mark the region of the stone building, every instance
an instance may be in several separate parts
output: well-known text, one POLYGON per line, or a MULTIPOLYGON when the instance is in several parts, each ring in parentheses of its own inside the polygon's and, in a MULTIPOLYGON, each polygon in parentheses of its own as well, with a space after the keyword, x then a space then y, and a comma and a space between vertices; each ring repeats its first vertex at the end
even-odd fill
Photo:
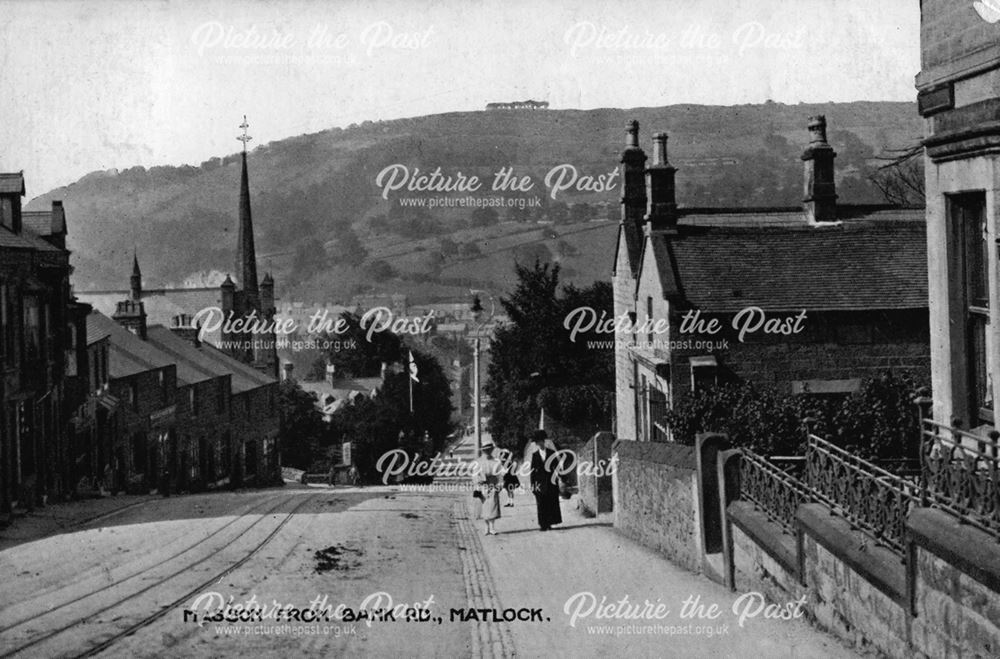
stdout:
POLYGON ((926 186, 934 418, 945 424, 955 423, 966 428, 995 425, 995 384, 1000 376, 1000 343, 991 311, 1000 307, 1000 272, 996 250, 1000 242, 1000 104, 1000 23, 987 21, 991 3, 957 3, 944 0, 926 0, 921 3, 921 70, 916 79, 919 111, 925 120, 926 186))
POLYGON ((280 424, 277 408, 277 381, 200 339, 181 322, 170 328, 147 324, 142 301, 123 300, 113 319, 94 311, 88 318, 89 337, 106 339, 109 348, 108 391, 118 404, 109 479, 116 489, 186 491, 275 482, 279 478, 278 439, 280 424))
POLYGON ((0 401, 0 517, 8 517, 15 507, 31 508, 52 497, 65 497, 73 488, 72 458, 67 429, 68 413, 80 404, 73 381, 86 375, 86 348, 82 323, 87 307, 76 302, 71 295, 69 253, 65 248, 66 222, 61 202, 53 202, 51 211, 23 213, 20 199, 26 194, 23 173, 0 173, 0 401))
POLYGON ((809 124, 810 143, 802 156, 805 168, 804 206, 789 208, 683 208, 676 204, 674 178, 676 170, 668 161, 665 134, 654 135, 652 165, 639 145, 637 122, 628 127, 623 163, 622 215, 613 274, 615 317, 629 320, 616 325, 616 430, 619 438, 665 441, 670 436, 663 416, 685 393, 725 380, 747 380, 790 393, 842 395, 858 389, 863 379, 896 368, 929 379, 925 233, 922 209, 837 204, 833 151, 827 141, 825 117, 813 117, 809 124))
POLYGON ((88 340, 106 340, 108 347, 108 363, 107 384, 108 392, 118 403, 116 414, 117 420, 110 459, 111 485, 115 491, 145 492, 162 487, 164 477, 172 477, 169 466, 178 454, 178 431, 177 396, 180 375, 178 366, 172 357, 149 342, 142 303, 129 300, 121 302, 115 320, 94 311, 87 318, 88 340))

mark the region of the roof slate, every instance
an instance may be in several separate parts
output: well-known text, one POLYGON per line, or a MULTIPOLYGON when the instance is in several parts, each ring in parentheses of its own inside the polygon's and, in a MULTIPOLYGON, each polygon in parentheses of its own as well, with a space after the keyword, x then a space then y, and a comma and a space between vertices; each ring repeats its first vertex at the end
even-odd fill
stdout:
POLYGON ((831 226, 744 227, 736 226, 681 226, 679 235, 654 233, 650 241, 664 296, 682 298, 695 307, 712 312, 734 312, 750 306, 774 310, 846 310, 927 308, 928 302, 925 224, 921 221, 898 221, 909 216, 872 220, 870 214, 865 221, 852 220, 831 226))

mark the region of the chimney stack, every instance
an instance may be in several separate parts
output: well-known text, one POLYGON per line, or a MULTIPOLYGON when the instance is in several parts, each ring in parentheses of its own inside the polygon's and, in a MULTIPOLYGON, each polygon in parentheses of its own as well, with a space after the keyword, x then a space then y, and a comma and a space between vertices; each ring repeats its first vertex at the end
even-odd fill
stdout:
POLYGON ((810 117, 808 127, 810 134, 810 143, 801 157, 804 162, 804 211, 810 223, 837 221, 836 201, 837 197, 834 173, 834 160, 836 153, 827 140, 825 115, 810 117))
POLYGON ((194 325, 193 318, 188 314, 178 314, 172 318, 170 329, 172 333, 190 342, 196 347, 200 347, 199 334, 199 328, 194 325))
POLYGON ((65 214, 62 201, 54 199, 51 203, 51 223, 49 241, 61 248, 65 250, 65 239, 67 231, 66 229, 65 214))
POLYGON ((645 177, 645 164, 648 157, 639 146, 638 134, 640 126, 635 119, 627 125, 625 149, 622 154, 621 161, 623 165, 622 177, 623 183, 623 194, 621 199, 622 209, 622 223, 640 230, 643 225, 647 204, 645 177))
POLYGON ((147 338, 147 318, 142 301, 128 299, 117 303, 115 312, 112 318, 121 325, 144 340, 147 338))
POLYGON ((675 178, 676 168, 669 164, 667 156, 667 133, 660 132, 655 134, 653 140, 653 163, 646 171, 649 184, 649 209, 645 219, 647 232, 676 230, 677 218, 677 211, 675 187, 675 178))

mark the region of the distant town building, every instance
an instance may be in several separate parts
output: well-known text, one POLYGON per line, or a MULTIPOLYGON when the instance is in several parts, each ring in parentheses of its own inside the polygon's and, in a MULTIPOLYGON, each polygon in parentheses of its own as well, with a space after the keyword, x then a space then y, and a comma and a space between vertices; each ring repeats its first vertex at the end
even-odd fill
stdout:
POLYGON ((674 168, 667 159, 666 134, 654 135, 652 165, 639 145, 637 121, 629 125, 622 159, 624 176, 621 220, 613 272, 614 316, 631 321, 616 328, 616 434, 622 439, 669 440, 664 414, 685 394, 722 381, 747 380, 791 393, 838 395, 856 390, 863 379, 894 369, 929 376, 926 247, 922 209, 837 204, 833 150, 827 142, 825 117, 813 117, 809 122, 810 144, 802 156, 806 172, 804 206, 791 208, 678 208, 675 196, 674 168))
POLYGON ((541 101, 527 100, 525 101, 495 102, 487 103, 486 110, 490 111, 495 110, 531 110, 548 109, 550 104, 546 101, 541 101))

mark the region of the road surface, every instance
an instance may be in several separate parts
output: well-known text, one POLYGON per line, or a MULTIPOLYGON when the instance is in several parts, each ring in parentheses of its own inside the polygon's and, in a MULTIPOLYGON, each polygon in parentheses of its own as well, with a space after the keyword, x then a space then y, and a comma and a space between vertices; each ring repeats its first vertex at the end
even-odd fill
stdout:
POLYGON ((0 657, 544 657, 561 656, 829 658, 846 659, 857 655, 800 620, 752 620, 740 627, 729 611, 739 594, 671 565, 666 559, 617 534, 606 519, 586 519, 574 510, 572 501, 563 502, 564 525, 544 534, 536 528, 532 498, 522 492, 496 525, 501 535, 483 536, 464 482, 432 490, 403 491, 400 487, 338 488, 290 486, 269 490, 123 499, 116 513, 107 499, 90 504, 99 515, 54 506, 0 533, 0 657), (723 609, 723 617, 681 619, 678 607, 685 597, 698 597, 704 610, 714 603, 723 609), (672 609, 665 619, 615 618, 615 611, 635 614, 646 600, 672 609), (65 528, 29 530, 48 514, 65 528), (249 602, 255 613, 250 620, 241 620, 236 605, 249 602), (231 607, 220 620, 207 613, 227 604, 231 607), (319 611, 319 619, 302 615, 303 608, 319 611), (356 621, 360 610, 381 612, 356 621))

